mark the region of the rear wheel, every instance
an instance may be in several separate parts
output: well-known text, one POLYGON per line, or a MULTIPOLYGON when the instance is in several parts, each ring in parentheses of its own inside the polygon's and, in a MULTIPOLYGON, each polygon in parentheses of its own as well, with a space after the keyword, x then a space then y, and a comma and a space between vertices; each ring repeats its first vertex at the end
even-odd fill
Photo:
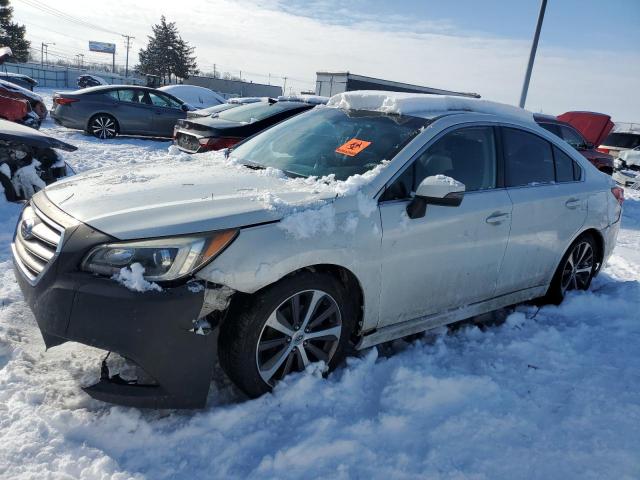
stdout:
POLYGON ((310 363, 324 361, 330 370, 335 368, 343 359, 349 347, 349 340, 355 324, 354 310, 338 280, 328 274, 305 272, 291 277, 267 288, 251 299, 241 311, 227 319, 221 328, 219 339, 219 355, 221 365, 231 380, 250 396, 255 397, 267 392, 279 381, 290 373, 304 370, 310 363))
POLYGON ((98 114, 90 120, 88 129, 89 133, 98 138, 103 139, 110 139, 115 137, 118 133, 118 125, 116 119, 110 115, 106 114, 98 114))
POLYGON ((586 290, 588 289, 595 274, 597 266, 597 246, 591 234, 585 234, 578 238, 571 246, 565 254, 557 269, 551 284, 546 298, 553 303, 560 303, 568 291, 573 290, 586 290))

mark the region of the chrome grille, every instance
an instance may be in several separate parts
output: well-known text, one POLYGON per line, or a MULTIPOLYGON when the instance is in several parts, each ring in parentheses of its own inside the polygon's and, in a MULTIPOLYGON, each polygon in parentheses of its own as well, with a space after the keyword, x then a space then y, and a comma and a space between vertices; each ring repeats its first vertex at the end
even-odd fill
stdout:
POLYGON ((61 245, 64 228, 49 219, 36 208, 28 205, 24 210, 17 225, 12 249, 16 262, 24 274, 32 283, 36 283, 56 256, 61 245))

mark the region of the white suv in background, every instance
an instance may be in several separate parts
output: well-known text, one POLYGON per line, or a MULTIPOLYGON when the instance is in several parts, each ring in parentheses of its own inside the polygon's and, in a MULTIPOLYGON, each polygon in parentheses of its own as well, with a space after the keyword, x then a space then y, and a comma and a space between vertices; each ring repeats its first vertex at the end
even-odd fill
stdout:
POLYGON ((96 170, 53 185, 35 195, 19 221, 13 245, 16 276, 49 347, 71 340, 121 354, 139 367, 137 379, 111 374, 105 361, 100 382, 85 390, 95 398, 127 405, 162 407, 201 407, 205 403, 216 356, 229 377, 250 396, 262 395, 284 376, 319 361, 334 369, 352 348, 361 349, 540 296, 559 302, 568 289, 586 289, 616 245, 623 191, 567 143, 538 126, 529 112, 504 105, 468 98, 382 92, 348 92, 333 97, 330 102, 285 121, 239 144, 228 154, 178 155, 163 165, 132 167, 124 176, 121 170, 96 170))

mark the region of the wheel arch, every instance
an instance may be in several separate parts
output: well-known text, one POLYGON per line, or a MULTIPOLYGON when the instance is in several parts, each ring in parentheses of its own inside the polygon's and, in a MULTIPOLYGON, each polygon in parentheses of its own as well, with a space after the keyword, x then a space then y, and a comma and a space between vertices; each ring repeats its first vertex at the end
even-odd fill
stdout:
POLYGON ((245 303, 247 298, 260 295, 261 292, 273 285, 287 280, 302 272, 324 273, 334 277, 342 283, 349 298, 354 301, 354 308, 357 316, 355 324, 357 332, 353 332, 359 336, 364 316, 365 300, 364 289, 359 279, 352 271, 345 267, 340 265, 327 263, 315 264, 299 268, 288 273, 271 283, 252 293, 248 293, 237 291, 233 296, 228 307, 228 311, 232 311, 236 308, 241 308, 241 305, 245 303))
POLYGON ((591 227, 583 231, 578 235, 577 234, 576 239, 586 235, 591 235, 594 240, 596 244, 597 250, 597 267, 594 276, 598 274, 602 266, 603 261, 604 257, 605 247, 605 241, 603 236, 601 232, 595 228, 591 227))

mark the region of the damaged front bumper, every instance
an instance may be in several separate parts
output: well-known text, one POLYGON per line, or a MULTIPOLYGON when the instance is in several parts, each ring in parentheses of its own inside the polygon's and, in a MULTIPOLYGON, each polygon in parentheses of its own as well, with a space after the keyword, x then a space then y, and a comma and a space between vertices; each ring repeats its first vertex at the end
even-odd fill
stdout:
POLYGON ((103 377, 97 384, 85 388, 86 393, 97 399, 126 406, 161 408, 199 408, 205 405, 214 366, 216 348, 214 335, 203 335, 202 328, 193 328, 203 313, 208 290, 190 284, 166 288, 161 291, 137 292, 128 289, 112 280, 79 271, 78 267, 85 253, 95 245, 112 241, 112 238, 75 221, 65 225, 62 212, 44 200, 40 193, 36 199, 39 211, 64 227, 64 233, 56 255, 37 279, 30 278, 14 247, 14 260, 16 277, 26 301, 34 313, 47 348, 71 341, 115 352, 138 365, 153 381, 146 384, 132 384, 103 377))

